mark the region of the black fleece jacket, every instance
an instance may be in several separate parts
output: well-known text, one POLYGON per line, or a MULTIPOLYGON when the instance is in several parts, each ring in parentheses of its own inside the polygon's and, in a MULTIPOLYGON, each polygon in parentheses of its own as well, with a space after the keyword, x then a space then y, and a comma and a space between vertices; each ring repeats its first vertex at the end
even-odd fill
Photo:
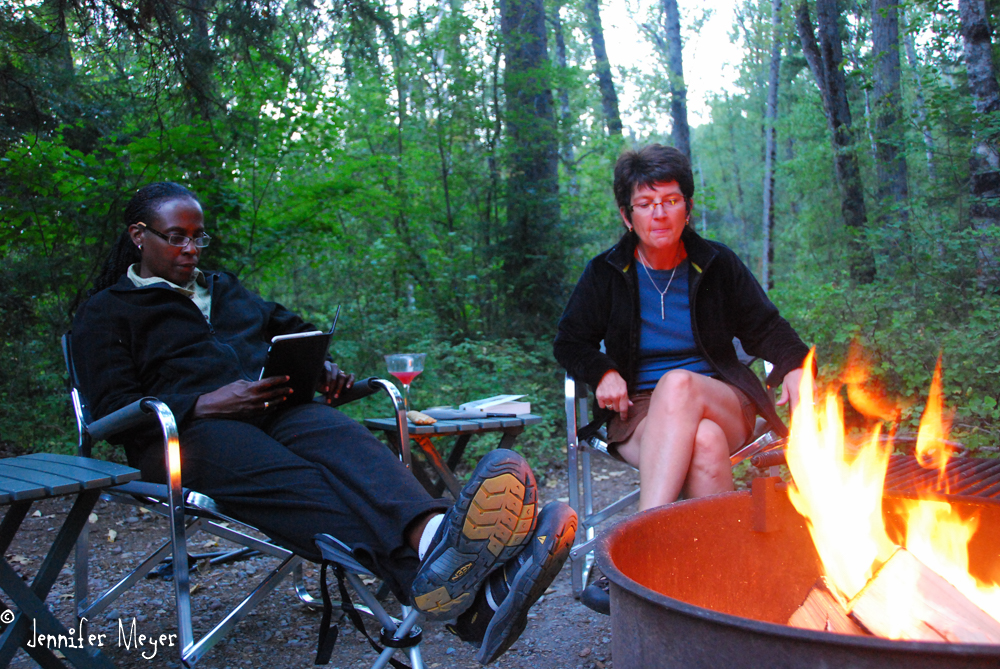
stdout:
MULTIPOLYGON (((774 367, 767 380, 768 386, 778 386, 788 372, 801 366, 809 349, 769 300, 752 274, 731 249, 719 243, 705 240, 687 226, 681 236, 689 261, 689 295, 693 333, 697 346, 719 377, 744 391, 754 402, 759 412, 780 435, 788 434, 756 376, 739 361, 733 342, 734 337, 739 339, 746 352, 771 362, 774 367)), ((591 260, 579 281, 560 320, 554 346, 555 358, 571 375, 595 388, 607 371, 614 369, 624 378, 632 395, 636 389, 640 328, 639 298, 634 256, 637 238, 634 232, 627 232, 615 246, 591 260), (600 351, 600 341, 605 342, 606 354, 600 351)), ((614 412, 595 407, 595 425, 601 424, 612 418, 614 412)))
MULTIPOLYGON (((74 320, 72 341, 74 361, 82 390, 95 420, 144 397, 153 395, 168 405, 183 432, 199 396, 237 380, 258 380, 272 336, 316 329, 279 304, 267 302, 244 288, 232 273, 204 272, 211 294, 211 318, 208 322, 193 301, 162 283, 138 288, 124 275, 116 284, 94 295, 78 310, 74 320)), ((148 435, 130 434, 123 439, 132 462, 133 448, 141 448, 148 435)))

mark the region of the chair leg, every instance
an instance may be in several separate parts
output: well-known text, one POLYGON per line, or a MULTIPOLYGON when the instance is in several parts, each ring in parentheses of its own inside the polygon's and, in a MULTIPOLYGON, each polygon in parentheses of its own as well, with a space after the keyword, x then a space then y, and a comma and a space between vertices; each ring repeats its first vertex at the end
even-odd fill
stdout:
POLYGON ((305 584, 303 573, 303 564, 301 563, 293 570, 293 583, 296 594, 298 598, 305 606, 311 610, 322 610, 323 605, 322 600, 314 597, 309 593, 305 584))
MULTIPOLYGON (((408 607, 404 607, 404 612, 405 616, 403 620, 396 628, 394 638, 399 639, 405 638, 416 624, 420 614, 418 610, 408 607)), ((387 647, 382 652, 376 662, 372 665, 372 669, 384 669, 388 664, 397 649, 387 647)), ((419 648, 419 646, 414 646, 414 648, 419 648)))
POLYGON ((74 599, 76 606, 76 613, 78 618, 82 618, 88 605, 89 591, 89 550, 90 542, 89 521, 84 526, 76 542, 74 565, 74 599))

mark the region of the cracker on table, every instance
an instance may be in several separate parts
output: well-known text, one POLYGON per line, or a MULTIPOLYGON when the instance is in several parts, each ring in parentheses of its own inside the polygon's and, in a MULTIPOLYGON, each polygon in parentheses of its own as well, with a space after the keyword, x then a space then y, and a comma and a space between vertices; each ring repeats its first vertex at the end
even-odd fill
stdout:
POLYGON ((436 423, 436 419, 433 418, 416 410, 407 411, 407 419, 416 425, 430 425, 436 423))

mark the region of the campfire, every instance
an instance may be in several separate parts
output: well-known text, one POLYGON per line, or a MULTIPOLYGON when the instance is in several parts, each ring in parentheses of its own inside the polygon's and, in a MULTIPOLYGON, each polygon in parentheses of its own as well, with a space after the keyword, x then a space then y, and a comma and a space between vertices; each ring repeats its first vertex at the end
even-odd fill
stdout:
MULTIPOLYGON (((901 500, 900 524, 887 525, 883 508, 883 484, 893 445, 892 435, 882 435, 881 421, 894 421, 901 412, 880 394, 869 392, 859 354, 855 351, 844 379, 850 404, 865 416, 879 420, 863 438, 850 442, 845 435, 844 414, 837 387, 815 402, 803 401, 793 418, 786 456, 793 482, 788 487, 789 499, 805 520, 822 565, 822 574, 801 605, 791 616, 787 624, 801 628, 901 640, 1000 644, 1000 586, 980 581, 969 572, 969 541, 977 530, 979 518, 958 512, 950 503, 934 499, 901 500)), ((947 439, 949 423, 943 408, 939 359, 916 441, 916 458, 922 467, 938 471, 937 487, 947 493, 945 470, 950 454, 947 439)), ((799 393, 804 398, 814 398, 813 380, 805 374, 799 393)))

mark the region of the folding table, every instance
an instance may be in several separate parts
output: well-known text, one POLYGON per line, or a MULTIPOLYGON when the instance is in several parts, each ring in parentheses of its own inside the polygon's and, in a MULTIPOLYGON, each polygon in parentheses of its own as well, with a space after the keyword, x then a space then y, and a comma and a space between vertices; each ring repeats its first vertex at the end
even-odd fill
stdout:
POLYGON ((0 525, 0 556, 4 556, 34 502, 62 495, 76 495, 75 500, 30 586, 26 584, 5 558, 0 560, 0 588, 14 605, 15 610, 4 610, 0 615, 0 622, 7 623, 0 640, 0 667, 7 667, 19 647, 23 649, 44 669, 65 667, 49 647, 49 641, 41 642, 35 635, 49 635, 74 641, 53 646, 74 666, 80 668, 109 668, 114 666, 87 637, 76 628, 73 635, 59 622, 44 603, 88 519, 103 489, 137 479, 141 472, 127 466, 80 457, 40 453, 0 460, 0 503, 9 507, 0 525))
MULTIPOLYGON (((458 465, 472 436, 492 432, 498 432, 502 435, 497 448, 512 448, 517 437, 526 427, 541 422, 541 417, 533 414, 524 414, 513 417, 485 417, 480 419, 440 420, 430 425, 418 425, 408 422, 409 437, 420 447, 430 465, 440 478, 440 484, 432 484, 418 468, 414 468, 414 474, 433 495, 440 495, 446 487, 456 499, 462 487, 453 472, 454 468, 458 465), (455 439, 446 460, 441 455, 430 438, 454 435, 455 439)), ((401 449, 395 418, 379 418, 375 419, 365 419, 364 424, 369 430, 384 432, 388 441, 398 453, 401 449)))

